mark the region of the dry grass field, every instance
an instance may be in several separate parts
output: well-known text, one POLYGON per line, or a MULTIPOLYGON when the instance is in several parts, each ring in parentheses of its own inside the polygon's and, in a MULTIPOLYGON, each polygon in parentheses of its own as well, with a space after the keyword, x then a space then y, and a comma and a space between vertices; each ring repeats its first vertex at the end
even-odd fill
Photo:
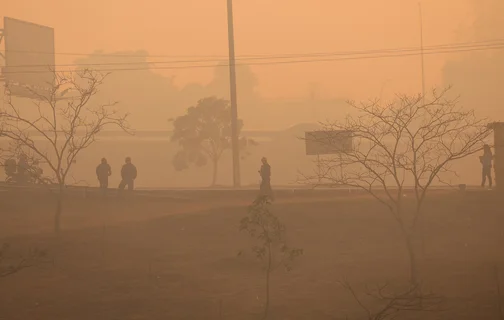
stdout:
MULTIPOLYGON (((18 192, 0 192, 0 242, 11 243, 8 259, 13 259, 35 247, 48 250, 47 261, 8 277, 0 278, 0 320, 85 320, 258 319, 264 299, 264 276, 260 265, 249 251, 252 244, 247 235, 238 231, 239 223, 253 199, 252 194, 177 199, 173 198, 139 196, 127 199, 72 196, 66 199, 63 220, 64 231, 57 240, 52 233, 52 203, 42 194, 23 195, 18 192)), ((271 208, 287 227, 288 240, 294 246, 304 248, 304 255, 296 262, 292 271, 277 270, 272 276, 271 319, 368 319, 365 312, 338 282, 346 279, 371 309, 379 306, 365 295, 365 288, 389 282, 393 285, 406 283, 408 279, 407 254, 396 224, 374 200, 361 196, 323 196, 279 195, 271 208)), ((446 298, 441 311, 404 313, 396 319, 499 319, 499 302, 493 267, 500 264, 503 278, 504 211, 499 198, 491 192, 478 192, 433 194, 428 204, 422 225, 423 239, 420 249, 420 268, 424 287, 446 298)))

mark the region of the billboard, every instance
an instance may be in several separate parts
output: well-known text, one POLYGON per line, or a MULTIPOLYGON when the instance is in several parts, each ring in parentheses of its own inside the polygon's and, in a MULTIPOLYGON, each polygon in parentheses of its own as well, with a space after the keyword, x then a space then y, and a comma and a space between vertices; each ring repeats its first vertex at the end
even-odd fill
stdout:
POLYGON ((7 17, 4 17, 5 66, 3 70, 3 74, 6 84, 12 95, 33 98, 34 96, 33 92, 43 94, 48 90, 52 89, 55 78, 54 70, 55 66, 54 29, 49 27, 39 25, 7 17))
POLYGON ((351 151, 353 148, 353 140, 352 133, 348 131, 338 130, 333 130, 331 131, 313 131, 305 132, 305 139, 306 155, 320 155, 337 154, 351 151))

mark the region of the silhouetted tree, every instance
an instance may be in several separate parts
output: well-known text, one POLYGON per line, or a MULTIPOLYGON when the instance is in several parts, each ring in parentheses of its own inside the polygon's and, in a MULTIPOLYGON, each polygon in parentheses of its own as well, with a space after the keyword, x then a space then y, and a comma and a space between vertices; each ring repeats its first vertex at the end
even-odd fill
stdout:
POLYGON ((17 106, 13 101, 7 87, 7 101, 5 105, 0 111, 1 134, 10 140, 9 152, 14 155, 21 152, 46 164, 50 168, 51 181, 57 186, 57 190, 50 189, 55 196, 57 201, 54 224, 55 232, 60 233, 60 219, 62 212, 62 204, 67 178, 72 166, 76 161, 77 156, 94 142, 98 134, 106 127, 117 127, 123 130, 128 130, 126 119, 127 115, 121 115, 112 108, 116 103, 92 106, 90 102, 107 75, 86 69, 74 73, 62 74, 56 74, 55 82, 48 94, 33 93, 37 98, 33 100, 35 107, 29 110, 17 106), (37 135, 41 140, 34 139, 37 135))
POLYGON ((320 143, 327 143, 338 151, 340 155, 333 157, 322 157, 313 176, 306 176, 304 180, 315 184, 324 183, 330 186, 345 186, 357 188, 365 191, 386 207, 399 226, 409 254, 411 284, 418 285, 417 259, 414 241, 418 235, 417 227, 422 214, 426 196, 433 183, 442 182, 443 177, 451 173, 450 166, 453 162, 473 154, 481 150, 483 141, 490 133, 485 120, 476 118, 473 111, 466 111, 459 107, 456 100, 445 99, 445 90, 439 93, 434 90, 432 98, 423 103, 422 96, 412 96, 401 95, 390 104, 383 105, 377 100, 359 104, 350 102, 356 116, 349 116, 341 123, 326 123, 323 130, 327 134, 320 143), (353 146, 349 149, 337 148, 341 132, 353 134, 353 146), (405 183, 413 186, 413 207, 407 206, 412 202, 406 202, 404 198, 405 183))
POLYGON ((46 255, 45 251, 36 250, 32 250, 26 255, 15 260, 11 259, 7 259, 7 254, 10 248, 9 244, 5 244, 0 247, 0 278, 4 278, 19 272, 24 269, 29 268, 40 262, 46 255), (7 262, 9 260, 12 262, 7 262))
MULTIPOLYGON (((212 185, 216 184, 219 160, 224 152, 231 148, 231 117, 229 101, 212 97, 208 97, 198 101, 197 105, 187 109, 187 113, 172 120, 174 129, 171 141, 179 143, 180 149, 173 159, 173 164, 176 170, 183 170, 188 168, 192 164, 199 166, 205 166, 209 159, 213 166, 212 185)), ((255 142, 244 137, 240 137, 240 147, 244 148, 255 142)), ((240 133, 244 123, 239 119, 238 127, 240 133)))
POLYGON ((277 216, 270 211, 271 203, 270 196, 260 194, 248 209, 248 215, 241 220, 240 227, 240 231, 246 231, 256 242, 252 249, 258 259, 264 264, 265 278, 265 302, 262 319, 266 319, 268 315, 270 306, 270 281, 272 272, 282 267, 291 271, 293 262, 303 254, 303 249, 289 247, 286 240, 286 227, 281 222, 277 216))
MULTIPOLYGON (((240 84, 237 89, 238 97, 240 97, 240 106, 246 105, 249 107, 257 104, 260 97, 257 90, 259 83, 257 75, 253 73, 250 66, 246 65, 238 65, 236 68, 236 72, 237 82, 240 84)), ((205 88, 207 92, 211 92, 211 94, 228 99, 230 96, 229 85, 229 66, 225 63, 214 68, 214 77, 205 88)))
POLYGON ((369 290, 366 285, 366 295, 373 300, 379 302, 379 306, 377 310, 373 310, 364 303, 363 299, 359 296, 351 285, 346 281, 340 283, 353 297, 356 302, 366 314, 366 320, 388 320, 397 319, 400 314, 411 312, 427 312, 431 313, 435 311, 440 311, 444 299, 431 293, 425 294, 418 294, 417 290, 417 286, 410 286, 405 289, 398 292, 390 291, 387 284, 378 286, 373 290, 369 290))
MULTIPOLYGON (((100 90, 93 99, 96 102, 107 103, 111 97, 119 100, 122 110, 130 114, 128 120, 133 127, 151 130, 161 130, 166 124, 166 118, 173 117, 181 112, 183 108, 177 109, 176 106, 185 105, 178 89, 174 83, 174 77, 168 77, 155 72, 151 67, 153 66, 148 52, 142 50, 134 51, 105 52, 99 51, 94 52, 87 56, 79 58, 74 62, 82 68, 96 68, 110 70, 128 68, 139 69, 125 76, 125 72, 113 72, 107 76, 107 81, 100 86, 100 90), (166 108, 167 104, 176 107, 166 108)), ((207 96, 198 94, 196 97, 207 96)), ((194 99, 189 101, 194 104, 194 99)))

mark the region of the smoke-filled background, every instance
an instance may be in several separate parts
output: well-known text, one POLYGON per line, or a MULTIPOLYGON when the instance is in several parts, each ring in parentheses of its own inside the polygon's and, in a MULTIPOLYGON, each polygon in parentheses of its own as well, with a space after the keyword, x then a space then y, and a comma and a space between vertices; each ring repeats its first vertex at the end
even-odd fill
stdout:
MULTIPOLYGON (((229 97, 228 68, 201 67, 206 59, 225 61, 227 53, 227 27, 225 2, 219 1, 195 0, 159 2, 155 1, 132 2, 90 0, 86 2, 19 0, 1 6, 3 15, 54 27, 56 36, 56 65, 115 64, 126 69, 135 62, 135 68, 151 66, 150 70, 113 72, 101 88, 96 100, 118 102, 118 109, 131 114, 129 121, 138 134, 134 137, 115 137, 112 133, 106 136, 79 157, 72 173, 76 181, 96 185, 94 170, 101 157, 107 157, 113 168, 112 184, 118 183, 118 171, 126 156, 131 156, 139 171, 138 187, 206 186, 211 181, 211 166, 178 172, 173 169, 171 162, 177 146, 169 143, 170 119, 183 114, 187 108, 206 96, 229 97), (166 67, 166 60, 193 61, 183 64, 197 67, 171 69, 166 67)), ((341 119, 350 111, 344 100, 360 100, 372 98, 392 99, 396 93, 417 94, 421 92, 421 71, 420 56, 404 56, 399 57, 285 64, 244 65, 237 68, 239 116, 245 123, 244 131, 264 130, 280 132, 268 134, 248 134, 260 143, 242 161, 243 184, 257 184, 259 159, 267 155, 273 168, 273 184, 286 184, 295 182, 298 171, 311 171, 313 158, 304 156, 304 142, 296 138, 318 121, 341 119)), ((305 1, 257 1, 235 1, 235 31, 237 56, 299 54, 323 52, 340 52, 417 47, 421 44, 418 2, 411 0, 393 0, 383 1, 363 0, 343 3, 331 0, 305 1)), ((425 76, 427 90, 436 87, 454 86, 450 94, 460 95, 460 101, 465 107, 476 109, 477 115, 494 121, 503 119, 501 86, 504 82, 504 50, 488 50, 425 55, 425 76)), ((504 2, 500 0, 422 1, 424 46, 428 46, 504 39, 504 2)), ((475 156, 455 165, 461 176, 453 182, 478 183, 480 176, 479 162, 475 156)), ((217 184, 229 184, 231 180, 230 153, 226 153, 220 165, 217 184)), ((26 108, 33 107, 28 101, 18 100, 26 108)))

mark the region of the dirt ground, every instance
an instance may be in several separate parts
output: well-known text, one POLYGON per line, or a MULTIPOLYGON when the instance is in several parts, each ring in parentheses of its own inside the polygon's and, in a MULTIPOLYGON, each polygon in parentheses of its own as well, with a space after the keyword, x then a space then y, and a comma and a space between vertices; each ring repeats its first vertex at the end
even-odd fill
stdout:
MULTIPOLYGON (((0 280, 0 320, 53 319, 71 320, 210 319, 258 319, 264 299, 264 273, 250 251, 252 244, 247 235, 238 231, 239 222, 246 213, 246 206, 254 199, 249 195, 192 199, 141 197, 121 200, 115 197, 108 199, 73 197, 66 200, 63 221, 64 231, 58 241, 52 233, 52 203, 44 194, 24 196, 3 191, 0 195, 0 242, 11 243, 10 260, 26 252, 30 247, 48 250, 48 261, 0 280)), ((365 295, 366 288, 388 283, 395 286, 408 281, 408 257, 396 223, 376 201, 362 196, 336 196, 323 198, 312 196, 279 196, 271 208, 286 226, 290 245, 304 249, 304 255, 296 262, 292 271, 277 270, 272 276, 271 319, 368 319, 366 313, 338 281, 347 280, 372 310, 377 303, 365 295)), ((423 240, 419 245, 419 264, 424 287, 446 298, 441 311, 404 313, 397 319, 499 319, 499 301, 494 273, 494 266, 501 266, 504 279, 504 263, 502 254, 504 213, 500 199, 491 192, 472 192, 463 195, 456 193, 433 195, 422 221, 423 240)))

